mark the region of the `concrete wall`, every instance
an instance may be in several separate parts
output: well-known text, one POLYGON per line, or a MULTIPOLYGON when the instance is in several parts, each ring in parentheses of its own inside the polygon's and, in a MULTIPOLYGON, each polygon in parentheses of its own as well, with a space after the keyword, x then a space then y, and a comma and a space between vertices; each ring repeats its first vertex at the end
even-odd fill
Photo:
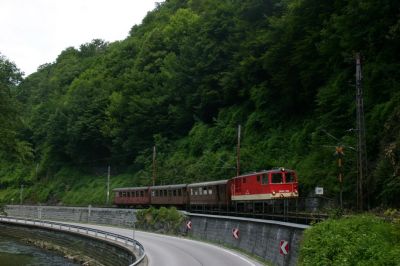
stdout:
POLYGON ((233 247, 238 248, 262 258, 276 265, 297 265, 299 243, 302 237, 303 230, 309 226, 287 223, 245 218, 238 218, 219 216, 213 216, 193 214, 188 214, 192 223, 192 229, 188 231, 189 236, 227 245, 233 247), (280 243, 282 240, 287 241, 289 246, 289 251, 287 255, 280 254, 280 243), (239 239, 234 238, 232 231, 235 227, 239 229, 239 239))
MULTIPOLYGON (((188 231, 188 235, 197 238, 222 244, 241 249, 245 251, 260 257, 276 265, 292 266, 297 264, 299 248, 299 243, 302 237, 303 230, 309 226, 281 222, 260 220, 255 219, 205 215, 187 213, 188 219, 192 220, 192 229, 188 231), (282 240, 287 241, 289 246, 289 253, 286 255, 280 255, 280 243, 282 240), (232 228, 239 228, 239 239, 235 239, 232 234, 232 228)), ((126 209, 98 208, 59 207, 39 206, 30 206, 8 205, 5 210, 9 216, 27 217, 37 219, 64 221, 113 225, 128 227, 132 227, 134 221, 136 221, 135 210, 126 209)))

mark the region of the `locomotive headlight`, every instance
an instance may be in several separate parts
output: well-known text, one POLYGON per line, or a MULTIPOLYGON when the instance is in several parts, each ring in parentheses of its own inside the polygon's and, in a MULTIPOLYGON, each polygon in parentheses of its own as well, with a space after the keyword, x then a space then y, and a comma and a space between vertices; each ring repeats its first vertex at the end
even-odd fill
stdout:
POLYGON ((272 194, 275 195, 277 193, 274 191, 272 191, 272 194))
POLYGON ((297 189, 296 191, 295 189, 294 192, 297 196, 298 192, 297 189))

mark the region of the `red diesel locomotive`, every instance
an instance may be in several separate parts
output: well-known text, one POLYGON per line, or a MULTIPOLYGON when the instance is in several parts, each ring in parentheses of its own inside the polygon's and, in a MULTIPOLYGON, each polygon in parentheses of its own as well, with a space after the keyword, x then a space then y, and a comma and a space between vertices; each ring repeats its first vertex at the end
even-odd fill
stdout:
POLYGON ((263 202, 277 199, 294 198, 298 197, 298 179, 295 171, 281 168, 241 175, 228 180, 223 180, 199 183, 158 186, 140 187, 129 187, 112 189, 115 193, 114 204, 121 207, 126 206, 136 207, 137 206, 147 206, 151 205, 158 206, 175 206, 179 208, 191 209, 193 207, 204 206, 225 209, 235 203, 263 202))

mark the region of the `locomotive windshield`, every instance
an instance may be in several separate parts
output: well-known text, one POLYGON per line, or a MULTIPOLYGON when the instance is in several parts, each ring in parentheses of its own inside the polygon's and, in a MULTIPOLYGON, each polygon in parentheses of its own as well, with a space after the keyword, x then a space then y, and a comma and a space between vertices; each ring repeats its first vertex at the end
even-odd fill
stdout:
POLYGON ((271 178, 271 183, 282 183, 283 179, 282 177, 282 173, 272 173, 271 178))
POLYGON ((285 173, 286 177, 286 183, 291 183, 295 182, 295 177, 294 172, 287 172, 285 173))

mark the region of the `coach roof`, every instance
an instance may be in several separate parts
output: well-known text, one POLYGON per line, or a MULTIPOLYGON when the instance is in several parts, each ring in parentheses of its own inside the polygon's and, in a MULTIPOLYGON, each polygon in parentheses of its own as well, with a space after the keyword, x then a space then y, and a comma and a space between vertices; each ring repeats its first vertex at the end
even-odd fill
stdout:
POLYGON ((198 183, 189 184, 188 187, 194 187, 209 186, 225 184, 227 184, 228 180, 221 180, 217 181, 214 181, 198 183))

